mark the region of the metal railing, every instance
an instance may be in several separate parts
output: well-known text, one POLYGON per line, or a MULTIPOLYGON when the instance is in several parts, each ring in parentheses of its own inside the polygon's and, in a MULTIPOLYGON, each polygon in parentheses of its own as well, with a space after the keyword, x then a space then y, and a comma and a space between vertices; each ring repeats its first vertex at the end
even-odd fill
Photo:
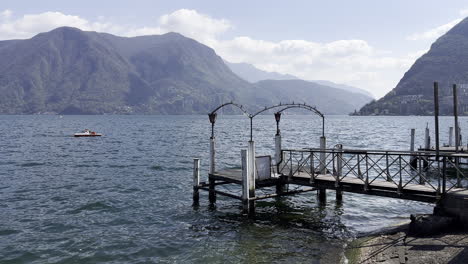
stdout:
POLYGON ((358 179, 363 185, 366 191, 370 185, 379 181, 391 183, 400 194, 409 184, 424 185, 441 195, 457 188, 468 188, 468 172, 459 164, 465 164, 468 159, 468 155, 442 152, 438 156, 432 151, 388 151, 344 149, 338 147, 331 149, 282 149, 283 160, 277 165, 277 170, 284 175, 291 176, 310 177, 311 184, 315 181, 318 175, 332 175, 335 179, 335 186, 338 187, 343 180, 349 178, 358 179))

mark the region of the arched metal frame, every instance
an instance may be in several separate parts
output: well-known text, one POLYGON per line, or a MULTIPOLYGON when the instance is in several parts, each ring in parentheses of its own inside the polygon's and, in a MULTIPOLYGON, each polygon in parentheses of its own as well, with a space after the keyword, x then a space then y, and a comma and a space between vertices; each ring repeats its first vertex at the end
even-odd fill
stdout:
POLYGON ((325 136, 325 118, 323 114, 313 106, 308 105, 304 103, 303 104, 295 103, 290 103, 274 105, 269 107, 265 107, 265 108, 253 114, 248 113, 243 107, 243 106, 233 102, 229 102, 221 105, 216 108, 209 114, 208 113, 211 125, 212 123, 211 137, 214 138, 214 126, 217 114, 217 111, 227 106, 231 105, 236 107, 240 109, 244 115, 246 115, 250 120, 250 141, 253 141, 253 118, 262 113, 269 110, 282 107, 277 113, 280 113, 286 110, 293 108, 301 108, 312 112, 322 118, 322 136, 325 136))
POLYGON ((214 138, 214 126, 216 119, 217 115, 217 111, 227 106, 231 105, 241 110, 243 114, 250 118, 251 116, 251 114, 246 111, 243 107, 242 105, 235 103, 231 101, 232 102, 225 103, 221 105, 216 108, 210 113, 208 114, 210 122, 212 126, 211 131, 211 138, 214 138))
MULTIPOLYGON (((325 134, 325 118, 324 116, 316 107, 305 104, 306 103, 300 104, 296 103, 292 102, 294 103, 280 104, 268 107, 266 107, 252 115, 252 118, 266 111, 276 108, 283 107, 283 108, 278 111, 280 113, 288 109, 295 108, 300 108, 308 110, 314 113, 322 118, 322 136, 326 135, 325 134)), ((252 128, 251 126, 251 141, 252 139, 252 128)))

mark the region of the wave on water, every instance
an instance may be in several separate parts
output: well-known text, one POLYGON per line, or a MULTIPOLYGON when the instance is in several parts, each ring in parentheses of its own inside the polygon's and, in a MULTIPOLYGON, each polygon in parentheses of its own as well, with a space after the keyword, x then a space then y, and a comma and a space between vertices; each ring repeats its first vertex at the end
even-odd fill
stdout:
POLYGON ((19 166, 24 167, 28 167, 41 166, 46 165, 46 163, 40 162, 27 162, 25 163, 19 164, 19 166))
POLYGON ((69 211, 70 214, 76 214, 80 213, 84 211, 118 211, 118 208, 114 207, 103 202, 93 202, 84 205, 74 210, 69 211))
POLYGON ((158 171, 164 171, 164 168, 161 166, 158 165, 154 165, 150 167, 150 169, 158 171))
POLYGON ((6 236, 19 233, 22 231, 10 229, 3 229, 5 230, 0 230, 0 236, 6 236))

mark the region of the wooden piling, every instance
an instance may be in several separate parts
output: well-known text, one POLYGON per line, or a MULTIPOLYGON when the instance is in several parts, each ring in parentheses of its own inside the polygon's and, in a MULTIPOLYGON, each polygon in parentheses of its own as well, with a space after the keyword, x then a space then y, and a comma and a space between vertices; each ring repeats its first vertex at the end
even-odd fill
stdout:
POLYGON ((198 158, 194 158, 193 175, 193 205, 199 205, 199 194, 200 176, 200 161, 198 158))
POLYGON ((317 192, 317 196, 320 204, 325 204, 326 202, 326 189, 324 188, 319 188, 317 192))

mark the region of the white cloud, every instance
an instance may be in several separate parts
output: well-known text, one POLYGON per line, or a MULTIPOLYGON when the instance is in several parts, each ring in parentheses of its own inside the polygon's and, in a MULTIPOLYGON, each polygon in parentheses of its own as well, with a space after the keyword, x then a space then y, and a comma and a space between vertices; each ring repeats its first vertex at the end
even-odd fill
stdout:
POLYGON ((459 15, 465 17, 468 15, 468 9, 463 9, 459 11, 459 15))
POLYGON ((452 21, 443 25, 438 26, 434 28, 421 33, 416 33, 411 35, 406 38, 409 40, 429 40, 433 41, 447 32, 453 27, 457 24, 461 22, 463 20, 460 18, 452 21))
POLYGON ((8 19, 12 16, 13 12, 11 10, 7 9, 1 12, 0 13, 0 18, 4 19, 2 20, 6 20, 8 19))
POLYGON ((410 54, 400 57, 392 57, 391 52, 382 51, 372 47, 367 41, 358 39, 340 40, 324 43, 305 40, 283 40, 275 42, 257 39, 246 36, 240 36, 228 39, 222 39, 223 33, 227 32, 234 27, 228 20, 214 18, 207 15, 201 14, 194 10, 182 9, 162 16, 154 24, 144 27, 133 27, 106 22, 106 18, 100 17, 95 21, 90 21, 78 16, 64 14, 60 12, 48 12, 25 15, 14 19, 11 10, 6 10, 0 13, 4 22, 0 21, 0 39, 23 38, 29 38, 40 32, 48 31, 61 26, 71 26, 86 30, 112 33, 117 35, 130 36, 161 34, 172 31, 181 33, 213 48, 223 58, 232 62, 245 62, 250 63, 264 70, 292 74, 304 79, 312 80, 317 79, 325 79, 357 86, 368 90, 376 95, 381 96, 394 87, 399 79, 407 69, 421 53, 410 54))

